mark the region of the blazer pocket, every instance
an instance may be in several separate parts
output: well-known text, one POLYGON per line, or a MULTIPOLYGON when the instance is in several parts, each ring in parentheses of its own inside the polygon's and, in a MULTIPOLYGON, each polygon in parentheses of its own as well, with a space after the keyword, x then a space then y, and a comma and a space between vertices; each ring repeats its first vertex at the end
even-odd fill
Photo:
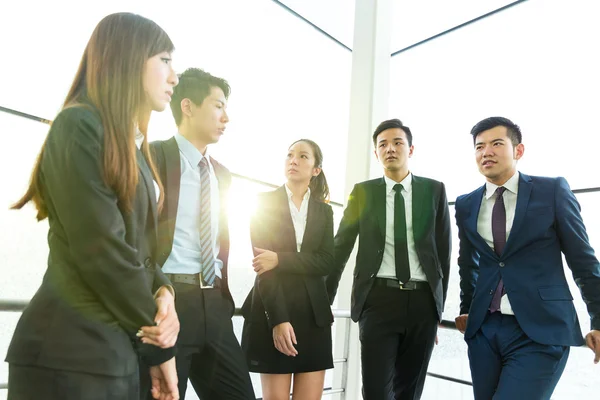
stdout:
POLYGON ((551 286, 539 287, 538 291, 542 300, 547 301, 572 301, 573 298, 568 287, 561 285, 551 286))

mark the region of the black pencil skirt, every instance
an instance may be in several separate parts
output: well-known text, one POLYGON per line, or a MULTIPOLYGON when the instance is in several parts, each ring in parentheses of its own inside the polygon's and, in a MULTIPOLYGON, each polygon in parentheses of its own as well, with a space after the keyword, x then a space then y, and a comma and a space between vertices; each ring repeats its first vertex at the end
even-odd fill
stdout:
POLYGON ((308 294, 304 285, 296 285, 285 288, 286 302, 291 325, 294 329, 297 342, 296 349, 299 353, 294 357, 287 356, 277 350, 274 345, 272 331, 263 312, 261 319, 255 315, 249 320, 245 320, 242 338, 242 347, 246 355, 249 371, 257 373, 282 374, 312 372, 333 368, 332 346, 331 325, 320 327, 316 325, 315 319, 308 294))

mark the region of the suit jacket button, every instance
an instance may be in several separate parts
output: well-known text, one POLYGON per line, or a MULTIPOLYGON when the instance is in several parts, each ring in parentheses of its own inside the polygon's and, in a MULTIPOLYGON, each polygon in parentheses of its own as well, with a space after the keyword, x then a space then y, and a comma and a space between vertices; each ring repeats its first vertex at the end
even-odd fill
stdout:
POLYGON ((505 265, 505 263, 504 262, 500 262, 499 265, 500 267, 504 267, 505 265))
POLYGON ((148 268, 151 267, 152 263, 150 258, 146 258, 144 261, 145 268, 146 267, 148 268))
POLYGON ((494 290, 490 290, 489 294, 492 295, 494 294, 494 290))

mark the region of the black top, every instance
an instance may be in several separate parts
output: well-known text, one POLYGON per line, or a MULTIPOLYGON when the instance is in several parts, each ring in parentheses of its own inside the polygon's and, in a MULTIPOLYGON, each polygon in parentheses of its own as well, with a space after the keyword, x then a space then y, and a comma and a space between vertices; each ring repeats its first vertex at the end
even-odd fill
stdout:
POLYGON ((259 195, 257 211, 251 223, 252 246, 277 252, 279 264, 276 268, 257 277, 254 288, 244 303, 243 310, 244 316, 249 320, 260 319, 266 317, 271 328, 281 323, 290 321, 286 298, 293 297, 293 293, 285 293, 285 286, 304 285, 308 294, 316 326, 327 326, 333 322, 329 301, 325 284, 325 278, 333 269, 333 212, 330 205, 311 198, 309 199, 307 221, 300 253, 297 249, 297 244, 286 190, 283 186, 274 191, 259 195))

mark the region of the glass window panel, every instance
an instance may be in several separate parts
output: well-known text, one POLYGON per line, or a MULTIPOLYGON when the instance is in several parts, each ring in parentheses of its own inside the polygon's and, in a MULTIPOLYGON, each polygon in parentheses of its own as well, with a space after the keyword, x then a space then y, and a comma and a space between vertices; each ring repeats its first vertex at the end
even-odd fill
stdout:
POLYGON ((284 0, 283 3, 308 20, 347 46, 352 48, 353 40, 355 1, 349 0, 284 0))
MULTIPOLYGON (((0 312, 0 353, 4 362, 4 357, 7 353, 11 338, 21 313, 6 313, 0 312)), ((0 383, 8 383, 8 363, 2 362, 0 365, 0 383)), ((0 400, 7 400, 7 390, 0 389, 0 400)))
MULTIPOLYGON (((438 329, 438 335, 439 343, 434 348, 430 361, 428 372, 446 376, 471 382, 471 378, 467 350, 467 346, 462 336, 458 331, 447 329, 438 329)), ((469 400, 473 400, 473 395, 472 388, 473 387, 428 376, 425 385, 422 399, 469 400)))
POLYGON ((0 225, 5 229, 0 229, 0 261, 3 277, 0 281, 0 298, 27 299, 33 296, 39 285, 46 268, 48 251, 46 237, 48 226, 47 221, 37 223, 35 208, 29 204, 22 210, 10 210, 9 207, 17 201, 26 191, 34 164, 49 129, 49 125, 0 112, 0 131, 2 135, 3 144, 0 148, 0 170, 2 174, 3 187, 0 193, 0 225))
POLYGON ((441 180, 447 184, 449 199, 454 200, 457 195, 469 192, 484 183, 476 168, 470 128, 480 120, 493 114, 509 117, 521 126, 526 150, 524 156, 519 162, 519 170, 532 175, 565 176, 573 189, 600 186, 600 176, 597 172, 596 150, 600 144, 596 116, 600 101, 597 95, 600 91, 600 58, 592 51, 600 34, 600 28, 595 19, 600 5, 584 0, 568 2, 554 0, 544 1, 532 0, 394 57, 391 64, 390 116, 400 117, 413 130, 415 149, 411 167, 415 173, 441 180), (530 29, 535 20, 535 30, 530 29))
POLYGON ((438 0, 394 0, 393 25, 391 44, 393 52, 418 42, 504 6, 513 2, 509 0, 456 0, 452 1, 438 0))
MULTIPOLYGON (((112 0, 86 5, 75 19, 71 17, 72 4, 64 0, 33 6, 12 1, 0 17, 0 36, 19 39, 6 42, 3 52, 10 55, 11 62, 2 63, 0 70, 5 77, 19 77, 4 80, 0 94, 0 105, 50 119, 54 118, 67 92, 85 45, 96 23, 109 12, 130 10, 154 19, 169 33, 175 44, 174 65, 179 72, 189 67, 200 67, 229 81, 232 87, 229 110, 231 121, 221 143, 214 147, 214 155, 233 171, 271 182, 282 182, 282 168, 273 168, 281 163, 292 140, 308 137, 320 144, 325 155, 324 168, 330 178, 334 199, 342 198, 343 190, 350 83, 351 53, 341 47, 275 3, 268 1, 225 0, 216 2, 196 2, 192 9, 188 1, 177 0, 168 5, 138 0, 112 0)), ((168 138, 176 131, 170 111, 153 116, 150 139, 168 138)))

